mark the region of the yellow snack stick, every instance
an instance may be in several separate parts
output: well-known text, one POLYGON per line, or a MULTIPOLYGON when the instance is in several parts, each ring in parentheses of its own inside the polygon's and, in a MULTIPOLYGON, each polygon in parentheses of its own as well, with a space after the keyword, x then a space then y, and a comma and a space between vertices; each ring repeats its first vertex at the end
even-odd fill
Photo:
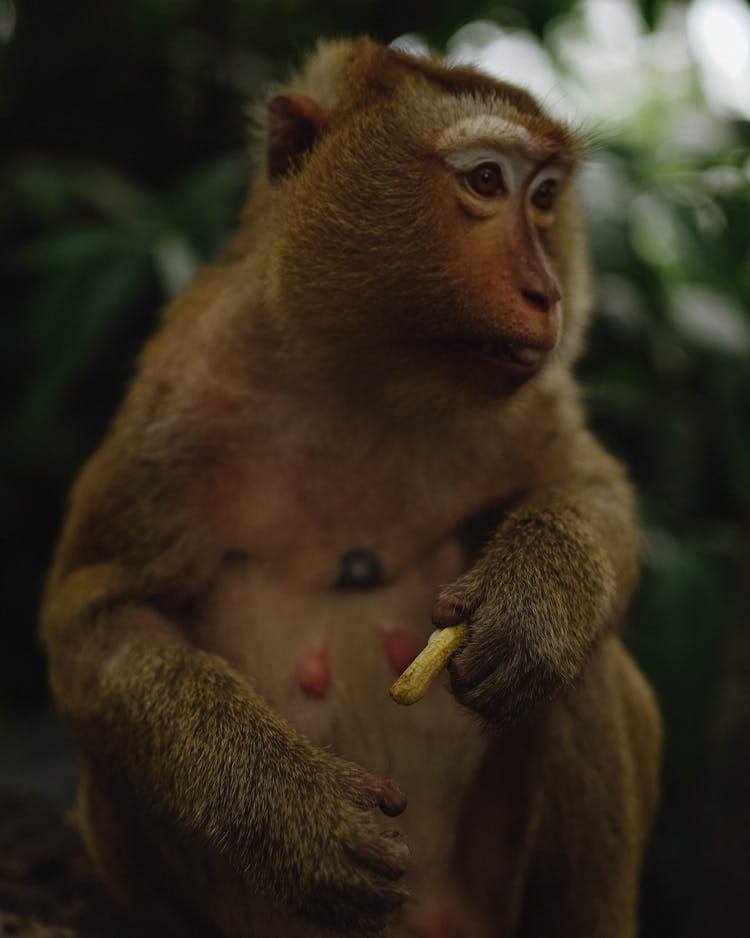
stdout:
POLYGON ((466 634, 467 626, 462 623, 433 632, 426 646, 393 684, 388 693, 397 704, 408 705, 413 704, 422 698, 433 680, 441 669, 445 667, 449 659, 456 650, 466 634))

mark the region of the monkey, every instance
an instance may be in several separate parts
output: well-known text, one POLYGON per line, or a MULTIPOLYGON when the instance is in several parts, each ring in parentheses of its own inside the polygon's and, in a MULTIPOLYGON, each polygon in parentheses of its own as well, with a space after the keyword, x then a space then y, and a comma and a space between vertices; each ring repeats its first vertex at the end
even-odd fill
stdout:
POLYGON ((364 38, 323 42, 263 108, 262 161, 230 245, 166 310, 107 434, 74 486, 46 586, 41 618, 52 692, 80 753, 78 815, 87 847, 106 886, 147 934, 226 938, 307 938, 380 934, 395 938, 629 938, 637 933, 639 875, 659 796, 660 719, 654 693, 623 645, 622 629, 638 573, 639 534, 634 491, 625 469, 591 434, 574 372, 590 314, 590 273, 575 180, 587 153, 582 134, 549 116, 528 92, 473 69, 410 55, 364 38), (421 650, 431 630, 465 623, 462 642, 422 701, 407 709, 392 703, 387 688, 421 650))

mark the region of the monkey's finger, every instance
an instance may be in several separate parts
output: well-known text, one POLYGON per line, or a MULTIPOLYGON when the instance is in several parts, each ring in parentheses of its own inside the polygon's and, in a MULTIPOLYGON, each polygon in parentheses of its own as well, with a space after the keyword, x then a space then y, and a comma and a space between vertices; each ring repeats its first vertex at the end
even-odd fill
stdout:
POLYGON ((498 673, 521 673, 524 669, 524 663, 519 657, 519 649, 513 645, 507 630, 495 622, 484 622, 480 620, 472 623, 471 638, 449 662, 448 667, 453 691, 459 696, 477 687, 486 681, 498 680, 498 673))
POLYGON ((462 623, 439 630, 432 634, 426 646, 390 688, 390 695, 395 702, 404 705, 413 704, 423 697, 431 683, 463 641, 467 631, 467 625, 462 623))
POLYGON ((490 673, 478 680, 473 680, 462 683, 456 681, 453 689, 456 697, 461 704, 488 718, 493 723, 498 725, 512 718, 515 712, 522 708, 523 701, 539 699, 545 696, 545 689, 548 685, 548 676, 542 666, 531 667, 511 655, 507 655, 502 666, 497 664, 490 673))
POLYGON ((361 905, 376 908, 387 914, 393 912, 401 907, 410 894, 408 889, 401 881, 384 878, 374 871, 358 889, 356 885, 350 892, 354 897, 359 893, 361 905))
POLYGON ((469 679, 461 675, 452 667, 448 670, 451 675, 451 685, 454 695, 461 704, 472 709, 478 709, 488 699, 495 699, 499 691, 497 685, 497 674, 493 671, 480 677, 472 675, 469 679))
POLYGON ((344 846, 357 862, 376 873, 394 881, 400 879, 406 871, 410 855, 409 847, 397 831, 386 831, 373 838, 368 837, 356 842, 350 841, 345 841, 344 846))
POLYGON ((399 883, 394 883, 380 879, 378 884, 383 888, 375 888, 369 883, 349 884, 346 888, 346 894, 343 898, 357 908, 350 926, 346 921, 336 922, 338 929, 343 924, 353 928, 352 933, 358 935, 363 934, 378 933, 384 930, 388 923, 388 916, 400 908, 409 895, 408 891, 399 883))
POLYGON ((431 616, 433 624, 438 628, 442 629, 460 624, 470 616, 472 609, 464 592, 449 588, 445 588, 438 596, 434 602, 431 616))
POLYGON ((476 686, 492 675, 496 667, 496 652, 494 648, 484 649, 479 642, 466 646, 460 653, 451 658, 447 665, 447 669, 451 678, 451 685, 454 691, 464 691, 476 686))
POLYGON ((406 795, 390 780, 381 778, 363 772, 355 784, 356 795, 354 800, 358 807, 366 808, 377 807, 387 816, 394 817, 402 813, 407 804, 406 795))
MULTIPOLYGON (((349 876, 332 883, 326 891, 328 904, 336 910, 335 925, 338 930, 344 929, 353 934, 377 934, 386 928, 388 916, 402 905, 409 894, 402 883, 388 880, 362 867, 352 869, 349 876)), ((332 923, 330 918, 319 922, 329 927, 332 923)))

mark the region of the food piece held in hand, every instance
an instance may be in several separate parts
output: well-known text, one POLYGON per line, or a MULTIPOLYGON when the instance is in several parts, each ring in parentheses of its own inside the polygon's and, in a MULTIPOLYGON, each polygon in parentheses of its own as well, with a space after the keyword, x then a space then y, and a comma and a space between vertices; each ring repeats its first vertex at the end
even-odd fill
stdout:
POLYGON ((410 705, 421 699, 436 676, 445 666, 450 658, 458 648, 466 634, 467 626, 462 623, 457 625, 438 630, 432 633, 425 647, 394 683, 390 689, 390 695, 397 704, 410 705))

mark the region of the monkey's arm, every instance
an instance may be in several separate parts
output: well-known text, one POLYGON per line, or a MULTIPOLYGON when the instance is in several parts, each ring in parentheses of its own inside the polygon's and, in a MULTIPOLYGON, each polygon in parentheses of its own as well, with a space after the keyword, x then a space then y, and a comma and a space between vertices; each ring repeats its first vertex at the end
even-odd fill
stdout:
POLYGON ((495 724, 514 720, 576 679, 601 633, 621 620, 637 578, 638 537, 633 494, 622 467, 585 432, 570 461, 571 468, 560 480, 533 489, 514 504, 490 539, 479 561, 463 577, 440 592, 432 616, 439 628, 468 621, 468 638, 449 664, 454 692, 461 702, 495 724))
POLYGON ((389 784, 313 745, 273 712, 225 660, 194 647, 178 619, 160 611, 144 598, 144 584, 122 564, 83 565, 60 574, 60 562, 50 581, 43 616, 44 639, 49 652, 52 687, 59 706, 95 776, 97 786, 118 808, 117 792, 127 792, 125 804, 173 830, 176 843, 199 856, 220 856, 246 883, 249 890, 297 911, 309 921, 363 932, 383 928, 388 912, 403 902, 404 845, 378 828, 371 808, 394 815, 404 808, 404 797, 389 784))

